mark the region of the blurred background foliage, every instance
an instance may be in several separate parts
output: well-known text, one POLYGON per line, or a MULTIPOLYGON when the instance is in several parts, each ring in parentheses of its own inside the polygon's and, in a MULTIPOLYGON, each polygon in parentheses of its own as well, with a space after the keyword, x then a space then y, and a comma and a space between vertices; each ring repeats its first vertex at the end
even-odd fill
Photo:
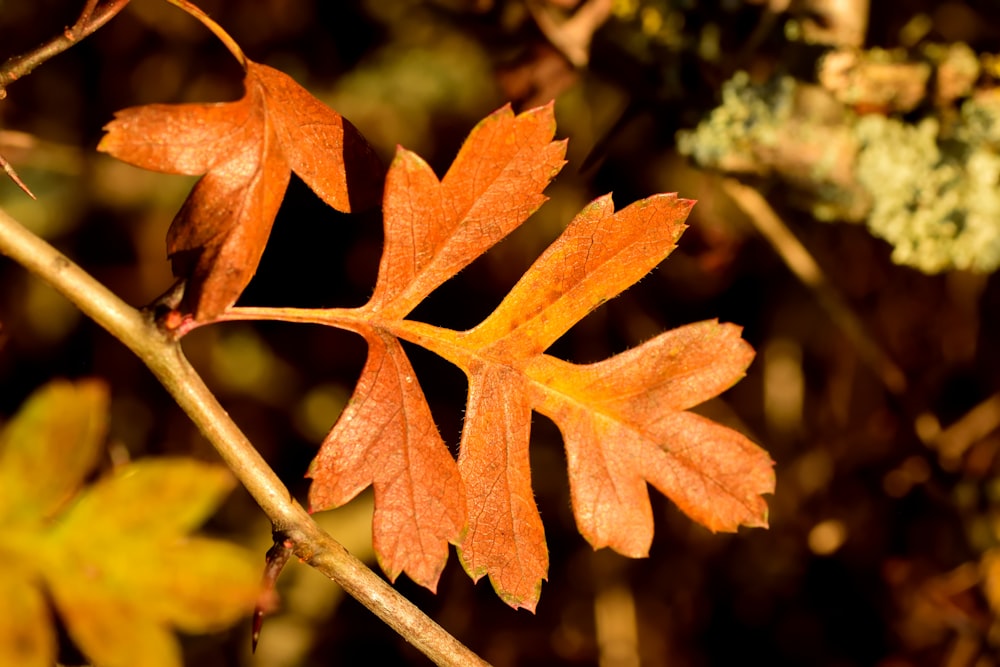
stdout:
MULTIPOLYGON (((712 536, 656 495, 657 534, 650 559, 634 561, 588 548, 573 526, 559 433, 545 418, 535 418, 532 457, 534 484, 553 557, 537 616, 508 609, 484 583, 474 587, 452 557, 436 597, 402 579, 400 589, 465 643, 496 665, 709 665, 743 661, 774 665, 996 665, 1000 634, 995 611, 1000 605, 1000 288, 995 277, 939 263, 933 276, 892 262, 900 244, 941 230, 928 221, 898 222, 899 212, 940 211, 953 231, 979 227, 973 250, 997 244, 996 181, 990 120, 954 132, 970 99, 990 107, 1000 44, 1000 11, 992 0, 859 2, 838 18, 828 2, 744 0, 535 0, 203 0, 199 4, 231 33, 250 57, 286 71, 357 125, 388 162, 397 144, 416 151, 442 174, 471 126, 509 99, 520 109, 555 97, 560 136, 570 137, 569 163, 549 190, 551 201, 526 225, 422 304, 412 317, 460 329, 478 323, 584 203, 611 190, 619 207, 660 190, 699 200, 677 252, 640 284, 593 313, 556 344, 553 353, 581 363, 607 357, 672 326, 712 317, 740 324, 759 354, 743 383, 701 410, 748 433, 778 461, 770 530, 712 536), (758 230, 759 220, 722 187, 725 173, 750 178, 820 265, 826 289, 805 287, 758 230), (932 44, 961 49, 979 68, 965 89, 943 98, 942 57, 932 44), (828 300, 831 293, 861 325, 861 337, 900 369, 906 385, 886 383, 828 300), (856 127, 891 129, 880 173, 863 160, 856 127), (881 80, 858 64, 823 69, 840 53, 902 65, 881 80), (880 216, 887 228, 913 225, 890 245, 857 224, 820 224, 817 220, 867 221, 880 216), (702 133, 720 114, 742 133, 714 153, 722 133, 702 133), (764 104, 783 88, 799 92, 789 117, 764 104), (938 209, 958 191, 978 209, 938 209), (903 193, 880 209, 870 199, 884 189, 903 193), (899 84, 894 95, 873 98, 856 92, 899 84), (927 154, 931 166, 909 169, 927 154)), ((162 239, 193 179, 143 172, 94 152, 102 127, 118 108, 154 102, 223 101, 241 95, 239 70, 229 54, 196 21, 158 0, 136 0, 104 29, 13 85, 0 108, 0 148, 40 199, 32 203, 10 183, 0 182, 0 206, 54 243, 134 305, 149 303, 172 283, 162 239)), ((265 323, 217 325, 193 332, 183 346, 223 403, 298 497, 306 497, 305 468, 352 390, 366 353, 361 337, 325 328, 265 323)), ((0 414, 10 415, 24 397, 51 377, 97 375, 110 382, 115 457, 183 452, 214 461, 213 452, 144 368, 59 296, 10 262, 0 262, 0 414)), ((187 642, 190 665, 424 664, 424 659, 373 616, 309 568, 291 565, 281 579, 284 609, 267 621, 257 658, 249 657, 248 627, 187 642)), ((382 240, 378 214, 336 215, 293 178, 263 262, 241 303, 308 306, 360 305, 372 290, 382 240)), ((0 60, 32 48, 75 21, 82 0, 0 0, 0 60)), ((445 441, 457 444, 464 405, 465 377, 427 352, 409 349, 445 441)), ((270 538, 268 523, 246 494, 235 493, 212 527, 264 553, 270 538)), ((316 518, 356 554, 372 563, 369 495, 316 518)))

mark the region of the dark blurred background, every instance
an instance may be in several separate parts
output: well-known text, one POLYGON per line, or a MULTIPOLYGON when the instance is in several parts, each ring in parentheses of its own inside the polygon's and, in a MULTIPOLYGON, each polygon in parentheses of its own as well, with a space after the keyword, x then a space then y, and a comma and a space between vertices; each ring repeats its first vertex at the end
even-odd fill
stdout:
MULTIPOLYGON (((617 207, 662 190, 699 200, 678 250, 641 283, 589 316, 554 346, 552 353, 580 363, 605 358, 673 326, 713 317, 739 324, 758 355, 745 380, 701 411, 748 434, 775 458, 778 483, 768 529, 712 536, 653 491, 657 531, 650 558, 638 561, 591 549, 574 529, 559 432, 536 415, 533 432, 533 481, 551 552, 550 572, 536 615, 507 608, 484 581, 475 587, 452 556, 435 596, 400 578, 398 588, 462 641, 495 665, 883 665, 995 666, 1000 639, 991 602, 1000 602, 995 550, 1000 538, 1000 285, 993 276, 955 270, 931 276, 890 262, 891 247, 858 224, 821 223, 789 201, 782 183, 767 184, 768 199, 818 262, 831 289, 863 325, 865 337, 904 373, 906 389, 887 387, 816 291, 804 286, 721 186, 721 175, 696 168, 676 152, 676 131, 695 127, 720 101, 722 83, 742 68, 762 78, 781 71, 803 77, 825 46, 804 43, 793 29, 823 24, 822 3, 725 0, 614 0, 600 23, 561 33, 539 26, 583 11, 573 0, 201 1, 252 58, 283 70, 354 122, 388 163, 397 144, 418 152, 442 175, 473 124, 509 99, 520 109, 555 97, 560 136, 570 138, 568 164, 548 191, 551 200, 530 222, 430 297, 412 317, 455 329, 469 328, 490 312, 530 263, 587 201, 613 190, 617 207)), ((119 108, 154 102, 224 101, 241 95, 239 66, 202 25, 162 1, 136 0, 107 26, 12 86, 0 107, 0 149, 40 199, 33 203, 8 182, 0 182, 0 206, 48 239, 132 304, 148 304, 171 285, 163 237, 194 179, 144 172, 95 153, 102 127, 119 108)), ((183 347, 239 425, 300 499, 307 494, 306 467, 352 391, 365 357, 364 341, 353 334, 319 327, 267 323, 214 325, 186 337, 183 347)), ((27 394, 54 376, 106 378, 113 394, 112 443, 119 455, 189 454, 213 461, 215 454, 143 366, 48 287, 9 261, 0 261, 0 414, 10 415, 27 394)), ((282 577, 283 609, 267 621, 256 658, 249 655, 248 623, 220 636, 186 638, 189 665, 303 665, 427 664, 424 658, 368 612, 311 569, 292 563, 282 577)), ((294 177, 261 265, 241 304, 350 307, 364 303, 373 286, 382 241, 379 214, 341 215, 330 210, 294 177)), ((968 44, 978 55, 1000 51, 1000 10, 994 2, 906 1, 857 5, 867 17, 863 47, 913 48, 923 41, 968 44)), ((0 0, 0 60, 30 49, 74 22, 83 0, 0 0)), ((466 385, 462 373, 420 349, 408 348, 443 436, 454 448, 460 435, 466 385)), ((270 526, 247 494, 237 491, 209 528, 265 552, 270 526)), ((372 566, 369 492, 348 506, 316 518, 372 566)))

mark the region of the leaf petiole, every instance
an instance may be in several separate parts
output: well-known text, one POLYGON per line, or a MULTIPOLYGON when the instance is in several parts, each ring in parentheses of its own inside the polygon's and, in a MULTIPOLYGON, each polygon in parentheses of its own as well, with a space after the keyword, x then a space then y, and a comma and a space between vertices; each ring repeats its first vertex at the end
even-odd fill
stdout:
POLYGON ((219 38, 226 47, 238 61, 243 69, 246 70, 248 65, 247 59, 242 50, 231 36, 218 24, 199 8, 186 0, 165 0, 170 4, 174 5, 200 21, 204 25, 219 38))

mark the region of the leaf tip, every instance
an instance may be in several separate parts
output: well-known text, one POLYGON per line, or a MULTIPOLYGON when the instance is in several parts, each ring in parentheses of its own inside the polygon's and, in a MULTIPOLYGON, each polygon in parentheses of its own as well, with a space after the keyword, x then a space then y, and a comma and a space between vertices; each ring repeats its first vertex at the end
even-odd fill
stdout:
POLYGON ((251 640, 252 644, 251 649, 252 654, 255 654, 258 644, 263 622, 264 614, 263 609, 258 607, 254 611, 252 625, 252 629, 251 640))
MULTIPOLYGON (((547 102, 526 110, 522 112, 522 115, 537 114, 549 117, 554 117, 554 111, 555 99, 551 99, 547 102)), ((508 103, 504 108, 509 108, 511 103, 508 103)))
POLYGON ((307 512, 311 515, 334 508, 334 506, 325 498, 321 498, 318 492, 314 497, 313 490, 316 486, 316 483, 310 485, 310 492, 307 507, 307 512))
POLYGON ((102 128, 105 133, 99 141, 96 147, 96 151, 111 154, 111 139, 110 130, 112 123, 108 123, 102 128))
POLYGON ((462 548, 461 543, 456 545, 456 550, 460 563, 467 574, 474 584, 478 582, 481 578, 487 574, 487 568, 482 565, 474 565, 470 558, 468 553, 462 548))
POLYGON ((137 108, 129 108, 114 112, 112 120, 108 121, 102 128, 104 133, 96 146, 97 151, 116 157, 122 146, 123 134, 127 134, 127 128, 126 117, 133 118, 137 112, 137 108))
POLYGON ((535 615, 541 593, 542 581, 538 579, 530 596, 523 597, 501 590, 498 583, 491 576, 491 581, 494 585, 496 591, 503 601, 515 610, 524 609, 535 615))

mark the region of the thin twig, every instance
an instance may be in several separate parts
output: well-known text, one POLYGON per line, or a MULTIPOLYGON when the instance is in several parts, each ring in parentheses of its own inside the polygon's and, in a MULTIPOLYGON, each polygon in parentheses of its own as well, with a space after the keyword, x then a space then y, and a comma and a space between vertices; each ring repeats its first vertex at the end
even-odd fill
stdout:
POLYGON ((7 86, 29 73, 46 61, 69 48, 104 25, 127 5, 130 0, 109 0, 102 4, 97 0, 86 0, 83 10, 76 23, 48 42, 29 52, 8 59, 0 69, 0 100, 5 99, 7 86))
POLYGON ((320 528, 297 502, 221 405, 185 357, 178 342, 154 324, 152 317, 130 306, 44 240, 32 233, 0 209, 0 251, 43 279, 124 344, 143 361, 202 432, 271 520, 276 530, 283 531, 291 542, 297 556, 337 583, 437 664, 458 666, 487 664, 427 616, 320 528))
POLYGON ((959 419, 945 429, 936 434, 928 444, 937 449, 943 457, 954 459, 961 457, 968 448, 1000 427, 1000 393, 991 396, 974 407, 959 419))
MULTIPOLYGON (((7 86, 27 74, 52 57, 64 51, 105 24, 128 4, 129 0, 111 0, 99 7, 99 0, 85 0, 84 6, 76 22, 61 34, 31 52, 10 58, 0 68, 0 100, 5 99, 7 86)), ((4 157, 0 154, 0 167, 16 185, 34 200, 35 196, 4 157)))
POLYGON ((94 12, 98 4, 99 0, 85 0, 84 6, 76 22, 66 31, 73 36, 73 38, 78 40, 80 36, 80 30, 86 26, 94 12))
POLYGON ((818 264, 806 248, 792 233, 763 196, 755 189, 731 178, 725 178, 721 187, 749 217, 757 229, 771 245, 798 279, 815 293, 818 301, 855 347, 863 361, 874 370, 886 388, 892 393, 898 395, 905 393, 907 384, 905 374, 868 332, 864 324, 833 286, 829 284, 818 264))
POLYGON ((553 6, 534 0, 529 0, 527 6, 539 28, 550 42, 576 67, 583 68, 588 64, 590 47, 594 34, 611 16, 613 5, 612 0, 587 0, 568 18, 560 18, 553 6))

